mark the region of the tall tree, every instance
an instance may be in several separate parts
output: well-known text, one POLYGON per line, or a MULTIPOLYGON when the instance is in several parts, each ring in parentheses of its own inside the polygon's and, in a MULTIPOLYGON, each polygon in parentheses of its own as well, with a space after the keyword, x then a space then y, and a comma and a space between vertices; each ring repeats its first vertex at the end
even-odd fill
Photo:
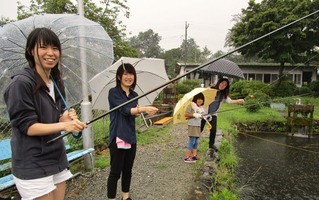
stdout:
POLYGON ((139 54, 139 57, 151 57, 158 58, 162 57, 163 51, 164 50, 160 47, 159 43, 161 39, 161 36, 160 36, 151 29, 148 30, 144 32, 141 32, 137 35, 139 36, 133 36, 133 37, 129 39, 129 44, 133 47, 138 50, 139 54))
POLYGON ((166 65, 166 70, 170 77, 175 77, 178 73, 175 68, 176 68, 176 64, 177 62, 186 63, 202 63, 206 61, 210 58, 212 54, 210 50, 205 46, 202 51, 201 51, 193 38, 191 38, 186 41, 184 40, 179 48, 175 48, 170 50, 165 51, 163 58, 165 59, 166 65))
MULTIPOLYGON (((312 0, 264 0, 260 3, 255 3, 255 0, 250 0, 247 8, 242 10, 242 14, 240 15, 236 24, 231 29, 227 41, 228 46, 239 47, 259 37, 277 29, 302 17, 310 13, 312 9, 312 0)), ((251 57, 256 56, 263 59, 271 59, 280 64, 279 75, 280 79, 282 77, 285 63, 304 63, 309 59, 309 55, 314 53, 314 50, 319 41, 318 33, 318 29, 312 25, 317 24, 316 19, 313 17, 304 20, 296 24, 266 38, 262 40, 255 42, 247 47, 239 50, 244 56, 251 57)))
POLYGON ((193 38, 190 38, 186 40, 184 39, 180 47, 182 51, 182 58, 184 62, 193 62, 197 63, 201 61, 199 59, 201 56, 201 51, 193 38))
POLYGON ((212 52, 206 47, 208 46, 205 46, 202 51, 199 59, 201 61, 205 61, 209 59, 212 55, 212 52))
POLYGON ((206 61, 212 54, 212 53, 206 46, 201 50, 193 38, 189 38, 189 39, 183 41, 180 47, 181 51, 181 61, 186 62, 201 63, 206 61))
POLYGON ((175 69, 176 63, 181 61, 182 60, 181 57, 182 53, 180 48, 174 48, 176 49, 171 49, 164 52, 163 58, 165 59, 165 65, 167 73, 170 79, 176 76, 178 72, 175 69))
MULTIPOLYGON (((126 28, 120 18, 123 15, 128 18, 130 13, 129 14, 129 9, 126 5, 126 0, 101 0, 102 7, 97 6, 92 0, 84 0, 84 13, 85 17, 100 24, 107 32, 113 41, 114 45, 114 59, 116 60, 123 56, 135 57, 138 55, 136 50, 134 48, 130 47, 128 43, 125 39, 126 33, 125 35, 126 28)), ((22 19, 35 14, 47 13, 56 14, 67 13, 71 14, 73 13, 77 13, 77 5, 73 4, 71 0, 30 0, 30 6, 28 7, 18 2, 18 19, 22 19)))

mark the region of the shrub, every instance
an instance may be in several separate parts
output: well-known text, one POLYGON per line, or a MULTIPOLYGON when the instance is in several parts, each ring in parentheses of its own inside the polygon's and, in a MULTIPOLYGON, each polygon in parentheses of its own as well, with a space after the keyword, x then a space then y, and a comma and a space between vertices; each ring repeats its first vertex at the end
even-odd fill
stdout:
POLYGON ((197 87, 200 87, 200 84, 198 80, 188 79, 184 81, 183 81, 177 85, 177 93, 180 94, 185 94, 189 92, 193 89, 197 87))
POLYGON ((308 87, 307 86, 303 86, 300 88, 296 88, 296 89, 294 93, 296 95, 303 95, 312 94, 312 90, 308 87))
POLYGON ((231 91, 230 93, 232 98, 245 98, 246 96, 250 94, 254 94, 257 92, 261 92, 267 95, 270 95, 271 91, 271 87, 267 84, 260 81, 254 80, 255 81, 242 80, 231 85, 231 91))
POLYGON ((316 97, 318 97, 319 95, 319 81, 316 81, 312 82, 309 86, 310 90, 313 92, 313 96, 316 97))
POLYGON ((279 85, 275 85, 272 87, 273 91, 272 96, 275 97, 286 97, 293 96, 296 89, 297 88, 295 84, 290 80, 284 80, 286 79, 282 80, 280 84, 279 85))
POLYGON ((254 95, 248 95, 245 99, 246 110, 249 112, 256 112, 261 109, 261 105, 257 99, 255 99, 254 95))

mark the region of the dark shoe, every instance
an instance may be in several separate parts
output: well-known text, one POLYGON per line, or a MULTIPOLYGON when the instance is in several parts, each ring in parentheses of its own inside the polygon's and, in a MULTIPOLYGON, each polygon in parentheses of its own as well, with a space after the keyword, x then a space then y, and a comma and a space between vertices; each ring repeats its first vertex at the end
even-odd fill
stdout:
POLYGON ((216 161, 220 161, 220 158, 217 152, 213 152, 215 153, 213 154, 216 160, 216 161))
POLYGON ((218 150, 218 148, 214 145, 210 146, 209 147, 209 148, 214 150, 216 153, 218 150))

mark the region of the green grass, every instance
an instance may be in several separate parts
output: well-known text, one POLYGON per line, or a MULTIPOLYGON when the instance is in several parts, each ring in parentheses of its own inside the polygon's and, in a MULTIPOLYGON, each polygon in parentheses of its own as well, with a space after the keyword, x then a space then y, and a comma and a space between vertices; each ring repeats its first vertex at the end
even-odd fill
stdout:
POLYGON ((110 157, 108 152, 105 153, 97 155, 95 155, 95 168, 104 168, 109 166, 110 164, 110 157))
POLYGON ((164 127, 159 128, 157 127, 150 127, 146 130, 144 132, 140 133, 137 134, 137 141, 138 145, 144 145, 152 143, 163 143, 171 140, 171 136, 168 134, 169 130, 173 125, 171 124, 164 127))
POLYGON ((314 119, 319 119, 319 98, 307 97, 303 97, 305 98, 301 98, 301 103, 308 104, 313 104, 314 106, 314 116, 313 114, 314 119))
POLYGON ((273 109, 264 107, 260 110, 259 111, 254 113, 248 112, 246 111, 246 107, 238 105, 230 104, 222 104, 220 111, 218 113, 218 128, 223 130, 233 124, 240 122, 254 122, 257 120, 261 122, 266 122, 270 120, 277 121, 285 121, 286 119, 277 111, 273 109))
POLYGON ((169 166, 165 163, 158 163, 156 167, 158 169, 165 169, 169 166))

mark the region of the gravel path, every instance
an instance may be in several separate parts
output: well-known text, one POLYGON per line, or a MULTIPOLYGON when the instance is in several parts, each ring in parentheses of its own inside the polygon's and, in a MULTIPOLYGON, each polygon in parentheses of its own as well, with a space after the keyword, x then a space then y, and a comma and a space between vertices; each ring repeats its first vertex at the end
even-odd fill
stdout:
MULTIPOLYGON (((136 159, 134 164, 132 182, 130 194, 133 200, 149 200, 160 199, 179 200, 194 199, 189 194, 194 183, 196 172, 194 164, 184 163, 183 159, 188 138, 187 135, 187 124, 179 124, 177 125, 170 125, 169 134, 172 138, 166 142, 160 142, 142 146, 138 146, 136 159)), ((94 175, 82 175, 75 178, 68 182, 68 187, 66 196, 66 200, 103 200, 107 199, 106 188, 107 177, 109 172, 109 168, 104 169, 96 170, 95 171, 94 175)), ((120 187, 118 187, 118 199, 120 199, 120 187)))

